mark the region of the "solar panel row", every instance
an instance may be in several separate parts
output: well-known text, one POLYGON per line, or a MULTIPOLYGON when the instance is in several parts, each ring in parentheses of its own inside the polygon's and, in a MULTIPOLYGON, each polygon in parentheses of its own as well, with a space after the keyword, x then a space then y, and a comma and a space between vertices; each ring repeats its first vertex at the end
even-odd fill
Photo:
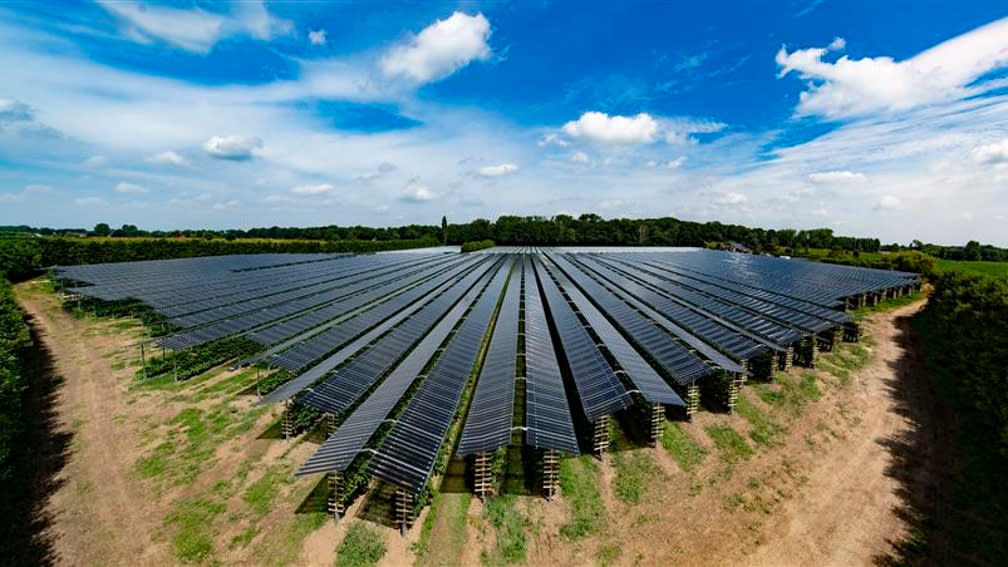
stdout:
POLYGON ((493 314, 510 271, 510 260, 507 265, 499 267, 489 284, 413 396, 370 462, 369 473, 375 477, 411 491, 415 494, 419 493, 427 482, 453 419, 477 358, 493 314))

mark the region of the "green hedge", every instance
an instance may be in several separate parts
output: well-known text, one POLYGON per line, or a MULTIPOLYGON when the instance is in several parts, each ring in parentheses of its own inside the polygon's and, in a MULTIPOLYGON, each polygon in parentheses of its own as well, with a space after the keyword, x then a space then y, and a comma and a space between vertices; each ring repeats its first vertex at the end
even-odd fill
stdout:
MULTIPOLYGON (((20 354, 29 339, 29 332, 22 313, 15 301, 11 285, 4 279, 0 277, 0 516, 9 520, 12 516, 13 500, 23 482, 14 475, 13 453, 19 438, 23 431, 22 394, 27 386, 20 354)), ((11 528, 5 521, 0 531, 11 528)), ((6 538, 0 537, 0 544, 6 538)))
POLYGON ((494 241, 490 240, 483 240, 479 241, 473 241, 465 242, 461 247, 461 252, 466 253, 494 247, 495 245, 494 241))

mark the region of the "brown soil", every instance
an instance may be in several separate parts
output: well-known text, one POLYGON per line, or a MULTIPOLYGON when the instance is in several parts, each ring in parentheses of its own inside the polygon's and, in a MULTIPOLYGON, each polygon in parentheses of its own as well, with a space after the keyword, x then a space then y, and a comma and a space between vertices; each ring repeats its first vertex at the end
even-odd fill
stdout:
MULTIPOLYGON (((870 362, 845 384, 821 370, 814 371, 824 395, 793 416, 763 402, 747 386, 742 395, 787 429, 778 447, 758 449, 753 457, 733 463, 722 460, 704 429, 710 425, 730 425, 748 438, 749 423, 740 416, 704 412, 682 427, 710 452, 694 473, 684 473, 662 447, 642 449, 657 463, 664 479, 652 485, 643 503, 631 507, 615 498, 611 485, 617 473, 611 462, 601 463, 596 478, 607 510, 603 533, 572 543, 559 536, 559 527, 567 518, 568 505, 562 497, 550 503, 535 499, 520 500, 529 520, 528 561, 534 565, 593 564, 603 548, 619 547, 614 564, 761 565, 863 565, 888 552, 907 527, 896 512, 906 504, 907 476, 892 473, 898 458, 891 440, 907 436, 913 430, 935 430, 936 424, 925 411, 929 394, 917 378, 915 354, 907 347, 905 316, 920 308, 920 303, 871 317, 865 324, 873 339, 870 362)), ((59 390, 56 409, 65 428, 73 431, 72 453, 59 474, 62 482, 48 500, 55 562, 70 565, 166 565, 178 563, 165 532, 165 519, 177 500, 203 496, 220 480, 230 480, 243 462, 255 462, 242 487, 259 479, 270 465, 291 473, 315 448, 311 442, 286 443, 261 436, 275 416, 267 411, 248 433, 222 444, 192 485, 160 488, 134 474, 134 465, 151 451, 170 419, 193 402, 173 400, 174 392, 132 391, 134 366, 113 371, 113 364, 134 356, 136 336, 112 329, 112 323, 76 320, 58 308, 55 298, 31 282, 18 286, 18 296, 66 382, 59 390)), ((274 534, 288 528, 303 497, 319 478, 285 483, 265 517, 233 522, 224 518, 245 510, 241 488, 227 499, 227 510, 215 525, 215 559, 224 564, 258 564, 282 562, 259 554, 274 534), (259 530, 245 547, 230 544, 252 522, 259 530)), ((330 564, 349 523, 345 521, 307 533, 288 562, 307 565, 330 564)), ((469 510, 461 564, 478 563, 481 550, 494 546, 492 531, 484 525, 476 499, 469 510)), ((392 529, 380 528, 388 550, 382 565, 401 565, 414 562, 412 546, 419 536, 422 516, 405 540, 392 529)), ((914 482, 927 482, 927 466, 910 475, 914 482)), ((226 373, 198 385, 203 389, 231 377, 226 373)), ((810 371, 796 368, 790 375, 794 381, 810 371)), ((195 403, 207 410, 213 403, 205 399, 195 403)), ((362 504, 358 501, 348 514, 353 517, 362 504)))

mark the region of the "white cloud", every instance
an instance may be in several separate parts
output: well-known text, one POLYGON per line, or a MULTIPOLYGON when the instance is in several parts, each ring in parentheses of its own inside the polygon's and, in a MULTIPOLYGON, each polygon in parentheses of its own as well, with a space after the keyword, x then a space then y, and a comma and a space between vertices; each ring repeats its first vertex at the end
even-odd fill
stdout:
POLYGON ((581 151, 577 151, 570 156, 570 161, 576 163, 586 164, 590 162, 590 158, 586 153, 581 151))
POLYGON ((888 210, 896 210, 902 208, 903 204, 901 200, 897 197, 892 195, 884 195, 879 201, 876 206, 877 209, 888 210))
POLYGON ((29 121, 34 118, 34 114, 31 108, 26 104, 22 102, 5 98, 0 98, 0 123, 6 122, 29 121))
POLYGON ((325 29, 316 30, 310 31, 308 35, 310 44, 317 46, 325 45, 327 40, 327 33, 325 29))
POLYGON ((288 195, 269 195, 263 198, 263 202, 268 203, 287 203, 292 201, 292 198, 288 195))
POLYGON ((735 205, 747 203, 749 202, 749 197, 743 194, 735 192, 728 192, 720 195, 713 201, 717 204, 726 205, 735 205))
POLYGON ((30 184, 24 187, 24 192, 29 193, 49 193, 52 189, 49 185, 35 184, 30 184))
POLYGON ((677 158, 666 163, 665 167, 669 169, 678 169, 687 162, 687 156, 681 156, 677 158))
POLYGON ((620 144, 646 144, 656 141, 659 129, 659 123, 647 113, 641 113, 631 117, 617 115, 613 116, 600 112, 585 112, 578 120, 567 122, 563 127, 563 131, 574 138, 582 138, 596 142, 620 144))
POLYGON ((890 57, 868 57, 854 60, 844 56, 831 63, 822 59, 831 51, 844 47, 846 43, 835 40, 826 48, 800 49, 790 53, 783 46, 775 57, 782 77, 794 71, 799 77, 810 82, 809 88, 801 94, 796 113, 800 115, 819 115, 831 118, 851 117, 882 111, 902 111, 923 105, 963 98, 984 91, 984 85, 970 84, 990 71, 1008 66, 1008 18, 1004 18, 944 42, 904 61, 896 61, 890 57))
POLYGON ((159 6, 125 0, 97 0, 98 4, 122 23, 124 36, 138 43, 149 43, 153 40, 160 40, 191 52, 208 53, 218 41, 226 37, 245 35, 264 41, 289 32, 292 27, 291 22, 272 17, 261 1, 248 0, 236 3, 234 12, 230 14, 216 14, 197 8, 190 10, 159 6))
POLYGON ((104 156, 100 155, 96 155, 85 159, 82 165, 89 168, 95 168, 95 169, 103 167, 108 164, 108 159, 104 156))
POLYGON ((650 160, 646 162, 646 166, 650 168, 655 168, 658 164, 659 163, 655 160, 650 160))
POLYGON ((848 171, 850 170, 836 170, 834 171, 819 172, 808 174, 808 180, 815 184, 860 184, 865 183, 869 180, 863 173, 848 171))
POLYGON ((985 164, 1008 163, 1008 137, 1000 142, 979 146, 972 150, 972 157, 978 163, 985 164))
POLYGON ((225 211, 233 209, 239 206, 239 202, 236 200, 230 200, 228 201, 215 203, 212 208, 216 211, 225 211))
POLYGON ((166 151, 147 157, 144 161, 148 163, 180 166, 184 166, 188 165, 188 161, 181 155, 173 151, 166 151))
POLYGON ((554 133, 550 133, 543 136, 537 143, 538 146, 543 147, 547 146, 554 145, 561 147, 566 147, 570 145, 570 143, 562 138, 558 135, 554 133))
POLYGON ((427 202, 434 199, 435 195, 429 187, 422 185, 412 185, 403 191, 399 198, 400 201, 407 203, 415 204, 427 202))
POLYGON ((386 77, 404 77, 417 83, 425 83, 438 80, 448 76, 475 60, 486 60, 493 54, 487 40, 491 32, 489 20, 481 14, 470 16, 461 12, 455 12, 449 18, 437 21, 427 27, 403 45, 397 46, 388 51, 379 63, 383 72, 386 77))
POLYGON ((74 199, 74 204, 78 206, 106 205, 108 204, 105 200, 98 197, 90 196, 92 197, 88 197, 78 198, 74 199))
POLYGON ((841 37, 836 37, 828 46, 827 48, 832 51, 837 51, 845 49, 846 45, 845 39, 841 37))
POLYGON ((478 171, 478 174, 483 177, 499 177, 511 174, 517 172, 519 168, 515 163, 504 163, 498 165, 481 167, 478 171))
POLYGON ((263 142, 260 138, 252 136, 232 135, 227 136, 214 136, 205 142, 203 147, 204 151, 214 158, 240 161, 245 160, 250 160, 253 156, 253 150, 258 149, 263 147, 263 142))
POLYGON ((119 182, 114 188, 116 192, 123 193, 129 193, 136 194, 143 193, 147 193, 150 191, 147 188, 133 183, 125 182, 119 182))
POLYGON ((333 185, 326 183, 321 184, 303 185, 292 187, 289 191, 293 194, 303 196, 326 194, 332 193, 335 189, 333 185))

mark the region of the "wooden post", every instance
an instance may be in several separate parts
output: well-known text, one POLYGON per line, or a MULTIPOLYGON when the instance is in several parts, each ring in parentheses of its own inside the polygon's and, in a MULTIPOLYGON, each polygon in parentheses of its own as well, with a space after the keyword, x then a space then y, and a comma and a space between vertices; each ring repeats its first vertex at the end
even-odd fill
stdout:
POLYGON ((543 453, 543 462, 542 483, 544 495, 547 501, 552 501, 557 491, 558 485, 558 469, 559 453, 553 449, 546 449, 543 453))
POLYGON ((687 388, 686 411, 688 419, 691 419, 692 415, 698 412, 700 403, 700 393, 699 386, 695 380, 687 388))
POLYGON ((729 375, 726 383, 727 393, 727 404, 729 413, 733 413, 736 404, 738 399, 741 381, 738 377, 740 374, 729 375))
POLYGON ((344 513, 343 503, 340 492, 342 477, 342 473, 338 471, 330 474, 331 489, 329 494, 328 505, 329 512, 333 517, 335 521, 338 521, 344 513))
POLYGON ((662 436, 664 431, 665 409, 663 405, 659 403, 655 403, 651 405, 650 426, 651 424, 651 445, 656 446, 662 436))
POLYGON ((396 520, 400 527, 401 535, 405 537, 410 527, 412 519, 412 509, 413 499, 412 495, 402 488, 397 488, 395 501, 396 515, 396 520))
POLYGON ((293 435, 293 426, 290 413, 291 403, 289 399, 284 401, 284 407, 281 419, 281 425, 283 434, 285 440, 289 441, 293 435))
POLYGON ((818 356, 818 352, 816 336, 813 335, 808 338, 809 357, 808 364, 809 368, 815 368, 818 356))
POLYGON ((593 445, 593 454, 597 457, 601 459, 608 448, 609 442, 609 415, 604 415, 595 420, 594 424, 593 445))
POLYGON ((743 378, 743 384, 747 380, 748 374, 752 369, 752 365, 750 360, 743 360, 740 365, 742 366, 743 371, 741 374, 743 378))
POLYGON ((488 453, 477 453, 474 458, 474 490, 477 497, 484 501, 490 495, 492 487, 491 470, 490 471, 491 455, 488 453))
POLYGON ((146 373, 145 354, 145 345, 142 341, 140 345, 141 369, 142 375, 145 380, 147 377, 146 373))

